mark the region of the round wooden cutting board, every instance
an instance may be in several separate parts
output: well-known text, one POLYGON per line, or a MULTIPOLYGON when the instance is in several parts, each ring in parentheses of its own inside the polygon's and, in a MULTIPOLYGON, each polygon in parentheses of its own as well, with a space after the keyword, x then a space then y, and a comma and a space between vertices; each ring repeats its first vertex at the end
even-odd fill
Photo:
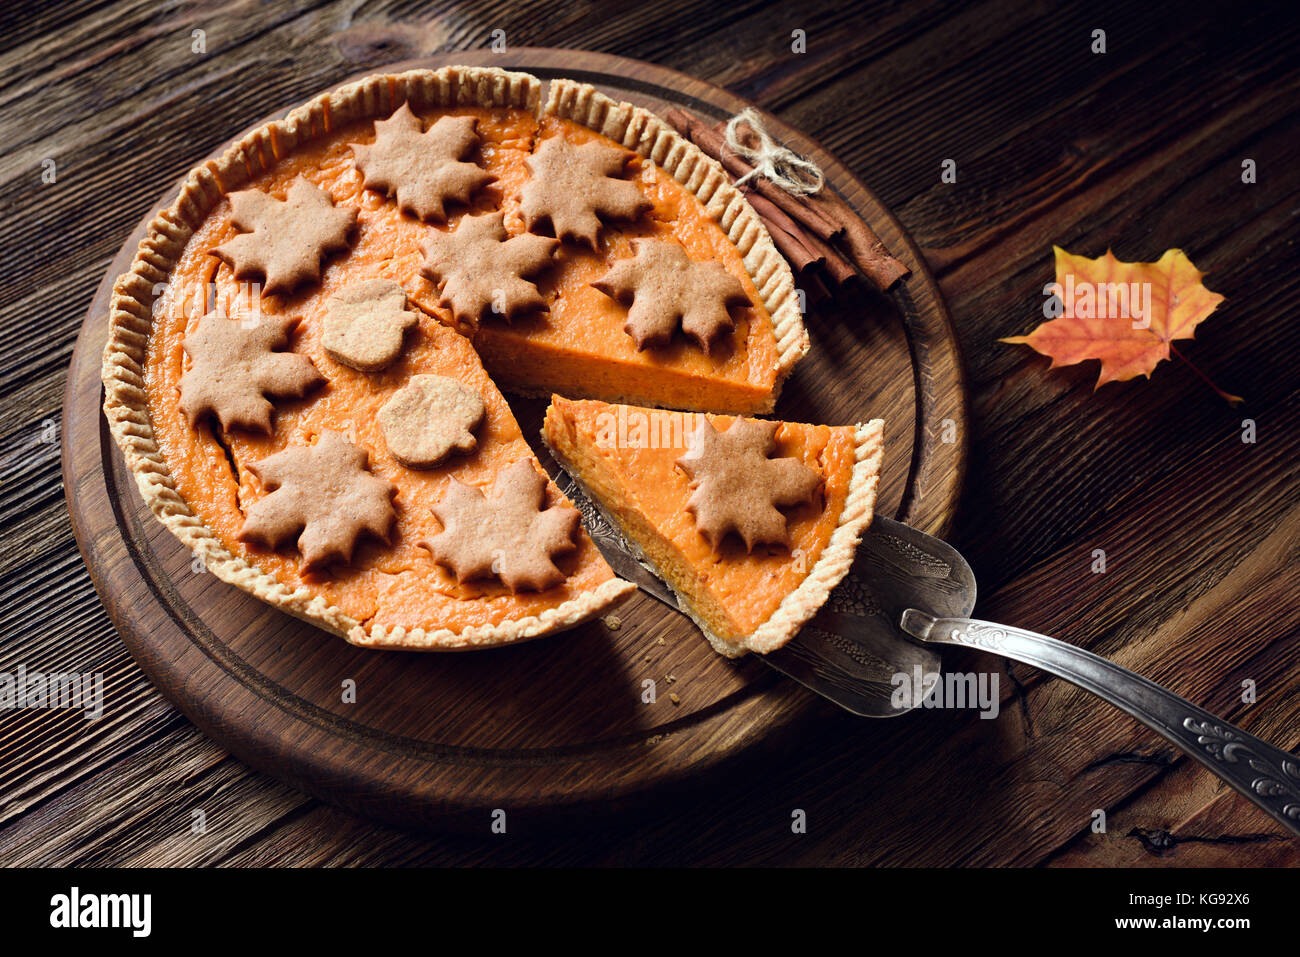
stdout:
MULTIPOLYGON (((715 655, 688 619, 639 594, 617 611, 619 623, 597 623, 517 647, 454 655, 365 651, 269 607, 191 565, 191 556, 146 509, 101 416, 100 368, 112 281, 127 268, 152 211, 118 253, 91 304, 71 362, 64 407, 63 470, 75 535, 103 602, 140 667, 197 726, 247 764, 331 802, 397 823, 430 827, 483 826, 493 808, 566 815, 627 806, 654 788, 674 788, 693 781, 762 741, 789 740, 788 731, 829 705, 752 657, 732 662, 715 655), (656 681, 657 701, 643 702, 644 679, 656 681)), ((889 298, 856 289, 808 310, 813 349, 788 383, 777 411, 783 419, 840 424, 881 416, 887 424, 880 511, 931 533, 943 533, 952 518, 965 467, 965 392, 956 343, 940 292, 906 233, 878 200, 833 155, 772 117, 765 118, 773 136, 821 165, 830 186, 855 208, 913 273, 889 298)), ((502 55, 469 51, 393 66, 391 70, 465 63, 526 70, 545 80, 566 75, 658 112, 677 104, 716 121, 748 105, 726 91, 660 67, 590 52, 519 49, 502 55)), ((548 462, 537 436, 543 404, 511 398, 522 428, 548 462)), ((171 203, 175 185, 160 197, 160 207, 171 203)))

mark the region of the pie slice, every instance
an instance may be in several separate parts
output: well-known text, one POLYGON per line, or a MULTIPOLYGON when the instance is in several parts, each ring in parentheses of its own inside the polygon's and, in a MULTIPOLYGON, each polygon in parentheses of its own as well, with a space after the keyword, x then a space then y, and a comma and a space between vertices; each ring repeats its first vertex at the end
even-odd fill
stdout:
POLYGON ((790 271, 757 217, 720 167, 655 116, 572 81, 552 80, 545 103, 536 77, 492 68, 449 67, 370 77, 316 98, 191 171, 174 203, 153 220, 129 270, 115 282, 103 371, 109 427, 153 512, 218 577, 363 646, 421 650, 455 650, 516 642, 585 621, 629 594, 633 586, 615 577, 532 454, 501 391, 573 395, 739 414, 772 409, 784 381, 808 347, 790 271), (446 138, 445 149, 426 156, 426 141, 446 138))
MULTIPOLYGON (((787 377, 809 348, 792 275, 761 222, 721 168, 649 111, 610 99, 588 85, 558 78, 549 83, 549 95, 533 134, 531 155, 520 157, 520 166, 498 172, 498 188, 506 190, 506 229, 512 237, 539 229, 552 236, 556 230, 528 216, 537 195, 531 183, 547 166, 527 161, 543 152, 551 140, 560 139, 580 149, 590 145, 625 156, 623 173, 603 177, 619 188, 611 199, 639 189, 649 209, 629 206, 612 216, 613 206, 595 202, 587 221, 600 223, 594 244, 561 228, 558 265, 537 282, 547 306, 518 317, 489 314, 469 332, 488 371, 506 391, 541 396, 560 394, 671 408, 748 414, 772 412, 787 377), (649 345, 637 327, 635 295, 618 295, 606 285, 620 263, 632 264, 640 247, 654 248, 657 243, 670 243, 687 261, 728 274, 729 282, 715 283, 716 303, 696 302, 696 313, 720 312, 725 328, 701 344, 688 319, 674 332, 649 345)), ((411 289, 425 307, 452 320, 432 281, 411 289)), ((653 301, 653 288, 641 302, 653 301)))
POLYGON ((871 523, 882 456, 883 421, 837 427, 676 412, 586 400, 570 400, 554 395, 544 421, 543 438, 558 460, 621 532, 628 543, 675 592, 683 609, 694 619, 716 651, 730 658, 752 651, 764 654, 784 645, 815 614, 851 566, 860 537, 871 523))

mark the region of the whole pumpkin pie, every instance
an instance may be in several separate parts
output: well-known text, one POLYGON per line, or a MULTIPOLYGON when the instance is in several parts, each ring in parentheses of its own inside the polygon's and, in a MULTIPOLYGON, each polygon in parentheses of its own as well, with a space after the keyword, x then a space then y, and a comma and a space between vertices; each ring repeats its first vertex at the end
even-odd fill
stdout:
POLYGON ((176 201, 153 220, 130 268, 115 284, 103 373, 109 426, 151 509, 219 577, 363 646, 451 651, 514 642, 572 626, 605 610, 634 590, 611 572, 520 433, 503 392, 568 394, 693 409, 771 411, 785 379, 808 347, 789 270, 755 215, 718 166, 649 113, 570 81, 553 80, 544 106, 540 80, 500 69, 454 68, 371 77, 322 96, 253 132, 188 176, 176 201))
POLYGON ((883 421, 839 427, 677 412, 553 396, 544 421, 543 439, 559 461, 621 532, 630 546, 674 591, 683 610, 693 618, 716 651, 731 658, 749 651, 766 653, 782 646, 814 615, 851 566, 861 536, 871 523, 882 456, 883 421))

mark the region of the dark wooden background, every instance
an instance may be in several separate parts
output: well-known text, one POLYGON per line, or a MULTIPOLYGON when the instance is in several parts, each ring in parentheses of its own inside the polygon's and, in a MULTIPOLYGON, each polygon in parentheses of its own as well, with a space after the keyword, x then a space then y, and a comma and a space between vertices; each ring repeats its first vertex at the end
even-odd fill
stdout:
MULTIPOLYGON (((204 738, 157 693, 130 660, 94 594, 70 532, 61 485, 56 432, 66 364, 86 305, 118 245, 168 183, 250 121, 366 68, 444 50, 486 47, 499 29, 508 44, 596 49, 660 63, 727 87, 785 118, 836 153, 890 205, 924 250, 948 298, 969 366, 974 430, 969 484, 953 539, 974 564, 982 589, 978 613, 1057 635, 1115 658, 1290 749, 1300 745, 1300 375, 1295 320, 1300 294, 1295 243, 1300 236, 1300 23, 1287 4, 820 3, 724 5, 685 3, 199 3, 171 6, 121 1, 5 6, 0 15, 0 309, 5 347, 0 364, 0 669, 103 671, 107 713, 94 723, 74 711, 0 712, 0 863, 13 865, 246 864, 1300 864, 1300 844, 1140 726, 1080 691, 1022 666, 1003 670, 1003 717, 932 711, 885 723, 838 717, 808 728, 795 748, 764 753, 630 816, 490 835, 486 808, 482 835, 418 836, 366 823, 249 771, 204 738), (1233 410, 1176 361, 1146 380, 1092 390, 1097 364, 1047 372, 1047 359, 995 339, 1028 331, 1038 320, 1054 242, 1080 253, 1148 260, 1181 246, 1228 300, 1182 351, 1246 405, 1233 410), (1107 810, 1106 834, 1088 831, 1095 808, 1107 810), (807 53, 790 52, 792 30, 807 31, 807 53), (791 833, 792 810, 807 812, 808 833, 791 833), (956 184, 939 181, 943 160, 956 160, 956 184), (1256 161, 1258 182, 1242 184, 1242 160, 1256 161), (1091 53, 1093 29, 1106 30, 1106 54, 1091 53), (1090 572, 1095 548, 1106 550, 1107 573, 1090 572), (1243 418, 1256 422, 1257 442, 1242 443, 1243 418), (1258 688, 1256 704, 1240 701, 1245 679, 1258 688), (190 833, 195 810, 204 812, 206 834, 190 833), (55 161, 56 182, 42 183, 44 160, 55 161), (193 30, 204 30, 205 53, 193 52, 193 30)), ((976 669, 995 659, 955 657, 952 667, 976 669)))

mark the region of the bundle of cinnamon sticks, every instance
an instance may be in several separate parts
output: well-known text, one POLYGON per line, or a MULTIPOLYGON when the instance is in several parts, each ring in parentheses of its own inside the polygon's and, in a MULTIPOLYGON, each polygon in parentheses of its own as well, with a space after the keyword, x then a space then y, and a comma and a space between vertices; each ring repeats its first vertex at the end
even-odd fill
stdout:
MULTIPOLYGON (((908 268, 892 256, 881 240, 850 206, 825 187, 812 195, 796 195, 758 174, 740 187, 752 207, 763 221, 777 247, 804 281, 821 279, 836 287, 861 273, 880 291, 886 291, 909 273, 908 268)), ((713 126, 682 109, 672 107, 663 116, 670 125, 720 164, 736 180, 753 172, 754 167, 725 144, 724 124, 713 126)))

